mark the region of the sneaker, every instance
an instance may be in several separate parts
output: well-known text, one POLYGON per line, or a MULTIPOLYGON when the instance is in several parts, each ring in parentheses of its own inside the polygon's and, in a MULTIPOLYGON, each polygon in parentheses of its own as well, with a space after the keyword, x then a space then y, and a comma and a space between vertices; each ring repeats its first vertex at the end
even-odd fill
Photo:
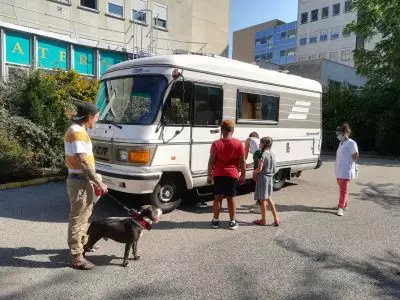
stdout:
POLYGON ((201 203, 197 203, 197 207, 204 208, 208 206, 206 202, 199 202, 201 203))
POLYGON ((350 211, 349 210, 348 206, 347 206, 343 208, 345 212, 346 211, 350 211))
POLYGON ((237 229, 239 225, 238 224, 236 220, 232 220, 234 221, 230 221, 229 223, 229 227, 232 231, 233 230, 237 229))
POLYGON ((339 208, 337 213, 339 217, 340 216, 343 216, 344 214, 344 210, 341 208, 339 208))
POLYGON ((219 219, 213 219, 211 223, 211 227, 214 229, 218 229, 219 227, 220 222, 219 219))

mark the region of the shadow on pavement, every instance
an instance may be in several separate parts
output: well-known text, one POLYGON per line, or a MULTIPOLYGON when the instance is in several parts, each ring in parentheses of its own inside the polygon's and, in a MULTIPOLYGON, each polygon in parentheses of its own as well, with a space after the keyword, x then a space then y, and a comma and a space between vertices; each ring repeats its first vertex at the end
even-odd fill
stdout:
POLYGON ((51 269, 60 268, 68 267, 69 257, 68 249, 37 249, 29 247, 23 247, 19 248, 0 248, 0 267, 6 267, 29 268, 49 268, 51 269))
MULTIPOLYGON (((382 299, 386 296, 399 299, 400 295, 400 282, 399 278, 400 262, 400 255, 391 251, 386 251, 385 257, 381 258, 375 257, 371 257, 367 260, 360 260, 344 258, 337 254, 326 252, 319 252, 314 249, 307 249, 299 246, 297 242, 290 238, 285 238, 279 237, 274 240, 279 246, 287 251, 292 252, 300 256, 308 259, 310 264, 314 264, 314 268, 308 268, 307 274, 304 275, 304 280, 302 283, 304 290, 312 291, 321 284, 324 283, 324 289, 331 293, 336 287, 326 286, 327 282, 325 277, 327 271, 337 269, 351 273, 361 277, 367 280, 371 280, 376 287, 381 291, 376 297, 382 299)), ((292 299, 327 299, 323 295, 315 294, 315 292, 310 292, 309 296, 302 293, 301 297, 296 297, 292 299)))
POLYGON ((355 197, 359 200, 366 201, 370 201, 374 202, 379 205, 385 209, 396 212, 400 213, 400 185, 392 184, 378 184, 370 182, 365 184, 361 183, 357 183, 357 185, 362 186, 360 193, 352 193, 351 195, 355 197))

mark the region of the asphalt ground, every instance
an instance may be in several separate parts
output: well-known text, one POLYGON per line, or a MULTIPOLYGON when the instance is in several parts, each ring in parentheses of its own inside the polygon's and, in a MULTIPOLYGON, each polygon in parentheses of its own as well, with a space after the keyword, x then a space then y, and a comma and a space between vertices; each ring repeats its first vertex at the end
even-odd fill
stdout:
MULTIPOLYGON (((258 227, 251 223, 260 216, 248 213, 248 207, 254 203, 251 191, 242 188, 241 196, 237 197, 239 228, 234 231, 228 229, 228 215, 226 211, 221 215, 221 229, 210 229, 211 213, 211 201, 206 208, 197 207, 190 201, 174 212, 163 216, 161 222, 144 234, 139 243, 140 262, 131 259, 128 268, 121 267, 124 245, 110 241, 100 241, 102 248, 97 252, 88 254, 88 258, 98 267, 91 271, 78 271, 68 267, 68 252, 66 248, 68 207, 65 183, 55 183, 0 192, 0 299, 371 299, 400 299, 400 195, 399 162, 375 159, 361 159, 360 177, 351 183, 350 210, 341 218, 332 207, 337 205, 338 191, 333 172, 333 157, 325 157, 323 166, 319 169, 306 172, 283 189, 273 194, 282 223, 280 227, 258 227)), ((109 216, 126 216, 125 211, 110 199, 104 198, 95 207, 93 220, 109 216)), ((134 198, 121 197, 127 206, 137 206, 141 202, 134 198)))

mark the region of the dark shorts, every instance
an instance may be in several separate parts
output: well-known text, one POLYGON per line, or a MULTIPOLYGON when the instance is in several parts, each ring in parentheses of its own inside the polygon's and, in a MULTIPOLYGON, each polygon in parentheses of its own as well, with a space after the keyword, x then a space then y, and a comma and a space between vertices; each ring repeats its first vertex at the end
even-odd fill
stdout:
POLYGON ((236 178, 225 176, 217 176, 213 178, 214 180, 214 194, 219 196, 222 195, 226 197, 234 197, 236 196, 236 192, 238 181, 238 179, 236 178))

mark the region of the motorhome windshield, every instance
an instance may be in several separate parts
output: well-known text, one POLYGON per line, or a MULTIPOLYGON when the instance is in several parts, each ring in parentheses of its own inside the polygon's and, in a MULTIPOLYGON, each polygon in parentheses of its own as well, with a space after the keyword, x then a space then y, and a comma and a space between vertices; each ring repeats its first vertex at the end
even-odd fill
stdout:
POLYGON ((135 124, 136 125, 148 125, 153 123, 159 109, 163 93, 167 85, 167 81, 165 77, 161 76, 135 76, 122 78, 106 80, 101 82, 99 91, 96 99, 96 103, 100 113, 99 123, 135 124))

